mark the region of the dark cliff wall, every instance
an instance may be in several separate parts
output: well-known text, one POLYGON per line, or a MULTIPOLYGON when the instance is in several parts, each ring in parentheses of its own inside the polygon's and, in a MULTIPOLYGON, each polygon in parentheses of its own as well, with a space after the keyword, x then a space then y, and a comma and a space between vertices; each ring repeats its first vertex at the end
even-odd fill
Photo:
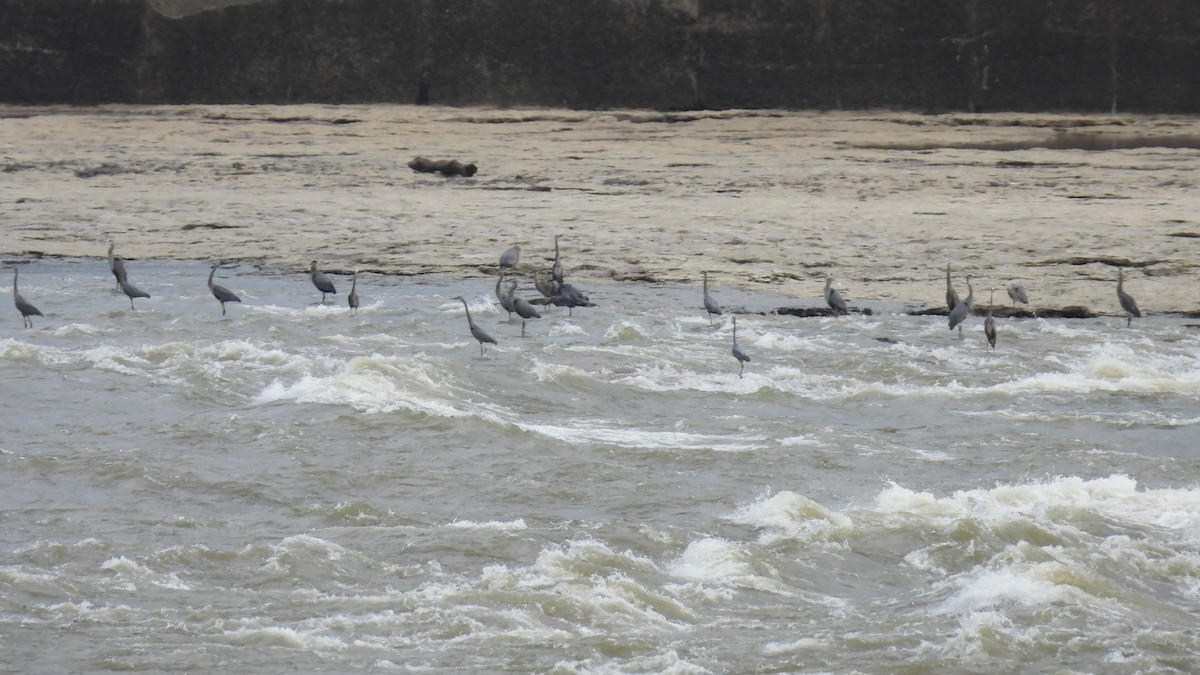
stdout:
POLYGON ((23 103, 166 102, 382 102, 681 109, 698 107, 899 108, 922 110, 1053 110, 1200 112, 1200 3, 1193 0, 385 0, 264 0, 227 6, 220 0, 0 0, 0 100, 23 103), (156 11, 165 5, 190 3, 216 8, 190 13, 156 11))

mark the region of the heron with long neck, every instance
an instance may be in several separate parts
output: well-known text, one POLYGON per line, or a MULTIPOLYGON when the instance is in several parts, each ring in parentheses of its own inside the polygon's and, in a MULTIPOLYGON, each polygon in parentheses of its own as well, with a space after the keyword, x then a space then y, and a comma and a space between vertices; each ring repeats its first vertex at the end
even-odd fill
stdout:
POLYGON ((484 354, 484 343, 498 344, 496 340, 489 335, 475 324, 470 314, 468 305, 464 297, 460 296, 456 296, 452 299, 460 300, 464 307, 469 326, 469 329, 472 335, 480 344, 481 358, 484 354))
POLYGON ((23 319, 23 327, 33 328, 32 316, 44 316, 40 310, 32 304, 25 300, 18 290, 18 284, 19 268, 14 266, 13 292, 14 302, 15 306, 21 314, 23 319))
POLYGON ((226 313, 225 302, 241 302, 240 298, 226 288, 214 283, 214 276, 217 269, 218 269, 219 263, 214 262, 211 267, 210 274, 208 278, 208 286, 213 295, 219 302, 221 306, 223 317, 226 313))
POLYGON ((1116 292, 1121 306, 1127 314, 1127 327, 1131 326, 1132 318, 1143 316, 1135 300, 1129 293, 1125 292, 1123 285, 1124 279, 1123 268, 1119 268, 1119 275, 1117 288, 1116 292))

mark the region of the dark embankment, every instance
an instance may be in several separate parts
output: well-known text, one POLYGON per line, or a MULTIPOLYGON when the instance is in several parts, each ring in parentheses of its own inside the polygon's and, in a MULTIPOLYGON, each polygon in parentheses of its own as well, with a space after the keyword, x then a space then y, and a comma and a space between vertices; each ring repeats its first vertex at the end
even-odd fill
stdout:
POLYGON ((374 102, 525 106, 687 108, 901 108, 919 110, 1055 110, 1200 113, 1200 4, 1189 0, 795 0, 787 3, 747 0, 151 0, 0 0, 0 99, 11 103, 374 102))

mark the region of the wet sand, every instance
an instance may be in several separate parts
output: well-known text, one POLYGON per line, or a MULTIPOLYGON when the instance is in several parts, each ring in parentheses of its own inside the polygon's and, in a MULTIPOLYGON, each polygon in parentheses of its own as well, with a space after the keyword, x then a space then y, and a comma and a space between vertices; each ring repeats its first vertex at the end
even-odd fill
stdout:
POLYGON ((966 292, 963 274, 974 274, 976 300, 986 304, 988 287, 997 287, 997 304, 1009 302, 1002 286, 1015 279, 1028 287, 1035 310, 1081 305, 1103 314, 1120 314, 1115 292, 1118 265, 1129 265, 1126 287, 1147 314, 1200 310, 1200 201, 1195 186, 1200 160, 1200 120, 1184 117, 1031 114, 923 115, 906 113, 738 111, 683 113, 457 109, 396 106, 239 106, 117 107, 96 108, 0 108, 0 166, 5 184, 0 249, 6 258, 33 255, 103 258, 108 238, 127 259, 239 260, 260 265, 265 271, 304 274, 313 258, 329 271, 346 273, 355 268, 386 274, 484 276, 494 273, 500 253, 513 242, 523 243, 522 272, 549 267, 555 234, 560 235, 566 276, 578 283, 694 283, 706 269, 715 288, 769 289, 795 298, 797 305, 818 305, 827 271, 852 305, 899 304, 914 310, 943 306, 945 261, 954 260, 958 292, 966 292), (470 178, 413 172, 406 164, 416 156, 474 162, 479 172, 470 178))

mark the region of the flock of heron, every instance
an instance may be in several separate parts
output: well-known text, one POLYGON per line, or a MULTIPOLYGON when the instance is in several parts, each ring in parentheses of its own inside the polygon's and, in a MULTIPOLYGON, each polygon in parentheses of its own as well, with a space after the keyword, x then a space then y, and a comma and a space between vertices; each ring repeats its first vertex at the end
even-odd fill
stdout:
MULTIPOLYGON (((533 285, 544 297, 530 301, 516 296, 517 281, 508 277, 518 265, 521 253, 521 244, 514 244, 499 257, 499 274, 495 287, 495 294, 501 306, 511 317, 514 312, 522 319, 522 338, 525 334, 527 320, 542 318, 534 304, 550 304, 569 309, 596 306, 579 289, 565 281, 559 246, 560 235, 554 237, 554 259, 550 269, 536 271, 533 285)), ((946 262, 946 299, 949 330, 957 328, 961 336, 963 321, 973 312, 975 301, 971 275, 966 275, 967 295, 961 298, 953 286, 951 261, 946 262)), ((134 298, 150 298, 149 294, 130 283, 123 258, 114 255, 115 243, 109 242, 107 257, 117 288, 127 296, 134 310, 134 298)), ((19 293, 19 268, 14 266, 13 288, 14 304, 22 316, 24 327, 33 328, 32 316, 43 316, 42 312, 19 293)), ((835 317, 850 313, 846 301, 833 284, 833 276, 826 274, 823 297, 835 317)), ((213 262, 206 284, 221 307, 222 315, 226 314, 226 303, 242 301, 237 295, 213 281, 220 264, 213 262)), ((1127 326, 1141 313, 1134 298, 1124 290, 1124 270, 1120 269, 1116 291, 1119 303, 1127 316, 1127 326)), ((318 269, 318 262, 314 260, 310 266, 310 279, 321 295, 321 304, 325 303, 328 295, 337 293, 334 283, 328 275, 318 269)), ((496 340, 474 322, 465 297, 454 296, 463 303, 470 333, 479 342, 481 357, 485 352, 485 344, 497 344, 496 340)), ((703 305, 712 326, 714 316, 722 315, 723 311, 716 299, 709 293, 708 271, 703 271, 703 305)), ((988 347, 994 350, 997 336, 992 309, 995 288, 989 290, 989 306, 983 325, 988 347)), ((745 364, 751 360, 737 342, 737 324, 734 316, 732 324, 732 354, 739 363, 739 378, 744 372, 745 364)), ((1028 292, 1020 283, 1010 283, 1005 290, 1013 303, 1029 304, 1028 292)), ((357 291, 357 270, 354 270, 348 301, 352 313, 360 307, 357 291)))

